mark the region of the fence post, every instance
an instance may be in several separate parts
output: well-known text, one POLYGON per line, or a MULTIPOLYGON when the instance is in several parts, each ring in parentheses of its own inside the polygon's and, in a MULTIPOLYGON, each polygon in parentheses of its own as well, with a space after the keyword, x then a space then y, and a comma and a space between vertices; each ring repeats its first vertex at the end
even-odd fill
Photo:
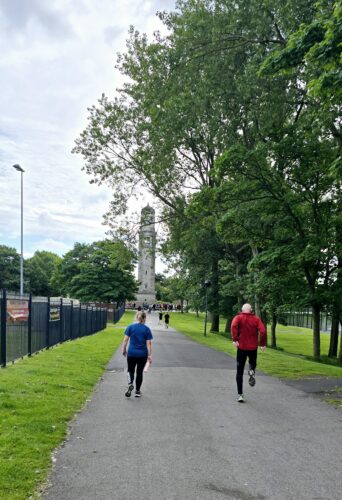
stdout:
POLYGON ((48 297, 47 300, 47 315, 46 334, 46 348, 49 349, 50 345, 50 297, 48 297))
POLYGON ((7 308, 6 290, 4 289, 2 290, 1 309, 1 323, 0 327, 1 345, 1 365, 2 367, 6 367, 6 339, 7 341, 6 334, 7 308))
POLYGON ((86 305, 85 323, 85 335, 88 335, 88 305, 86 305))
POLYGON ((81 303, 79 303, 79 328, 78 337, 81 337, 82 329, 81 327, 82 313, 81 303))
POLYGON ((63 331, 64 327, 63 322, 63 298, 61 298, 60 301, 60 326, 59 339, 60 343, 62 343, 64 339, 63 331))
POLYGON ((70 313, 70 339, 74 338, 73 337, 73 300, 71 300, 70 313))
POLYGON ((28 323, 28 356, 31 357, 32 353, 32 293, 30 293, 29 297, 28 312, 29 310, 28 323))

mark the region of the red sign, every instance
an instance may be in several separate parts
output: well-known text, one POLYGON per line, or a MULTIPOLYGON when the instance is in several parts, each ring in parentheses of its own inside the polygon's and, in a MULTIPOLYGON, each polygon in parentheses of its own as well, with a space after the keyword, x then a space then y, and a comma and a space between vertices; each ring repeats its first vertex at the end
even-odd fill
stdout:
POLYGON ((7 321, 14 322, 28 321, 29 313, 29 300, 13 300, 7 299, 7 321))

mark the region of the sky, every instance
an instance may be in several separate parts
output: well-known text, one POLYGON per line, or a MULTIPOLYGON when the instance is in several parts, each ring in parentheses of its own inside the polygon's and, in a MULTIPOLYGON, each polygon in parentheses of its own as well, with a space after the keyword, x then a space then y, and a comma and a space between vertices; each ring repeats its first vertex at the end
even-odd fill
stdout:
POLYGON ((122 78, 115 66, 117 53, 125 51, 125 42, 130 24, 142 32, 151 33, 162 26, 155 14, 158 10, 173 10, 175 0, 0 0, 0 233, 0 244, 13 247, 20 251, 20 173, 11 167, 19 163, 24 170, 24 257, 31 257, 36 250, 47 250, 62 255, 72 248, 75 242, 90 242, 105 238, 106 227, 101 216, 107 211, 111 195, 109 187, 90 184, 88 176, 82 171, 83 159, 71 152, 75 140, 86 126, 88 107, 96 103, 103 92, 111 98, 122 83, 122 78))

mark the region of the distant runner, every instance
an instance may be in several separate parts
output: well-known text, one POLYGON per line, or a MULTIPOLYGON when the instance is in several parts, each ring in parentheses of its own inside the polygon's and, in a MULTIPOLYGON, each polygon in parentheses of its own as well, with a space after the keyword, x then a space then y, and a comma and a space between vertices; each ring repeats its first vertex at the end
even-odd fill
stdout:
POLYGON ((145 325, 146 317, 145 311, 138 311, 136 315, 136 320, 137 322, 130 325, 126 328, 122 351, 122 355, 127 356, 128 374, 128 389, 125 394, 126 397, 130 397, 134 387, 134 382, 135 370, 136 372, 136 384, 135 397, 141 397, 141 393, 140 389, 143 381, 143 371, 147 360, 152 364, 152 359, 151 350, 153 337, 150 328, 145 325), (128 341, 129 343, 128 351, 127 349, 128 341))
POLYGON ((252 388, 256 383, 255 378, 255 372, 257 359, 258 335, 260 332, 260 345, 261 351, 265 351, 266 339, 266 329, 260 318, 252 313, 252 306, 249 304, 244 304, 242 308, 242 312, 233 318, 231 329, 234 346, 237 348, 237 369, 236 378, 238 394, 237 402, 244 403, 243 388, 243 376, 245 364, 248 356, 249 362, 249 369, 248 373, 249 377, 249 384, 252 388))
POLYGON ((170 316, 168 312, 166 312, 164 318, 166 330, 167 329, 169 328, 169 322, 170 316))
POLYGON ((161 310, 159 313, 159 317, 158 324, 161 324, 163 317, 163 313, 161 310))

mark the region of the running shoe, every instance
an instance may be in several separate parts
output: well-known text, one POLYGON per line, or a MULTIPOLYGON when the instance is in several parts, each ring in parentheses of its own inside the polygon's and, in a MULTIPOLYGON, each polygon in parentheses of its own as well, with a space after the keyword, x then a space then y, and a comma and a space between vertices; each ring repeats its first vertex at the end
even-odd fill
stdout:
POLYGON ((128 389, 126 393, 125 394, 126 397, 130 397, 132 392, 134 388, 134 387, 131 383, 128 387, 128 389))
POLYGON ((136 389, 135 393, 135 397, 141 397, 141 394, 142 396, 140 389, 138 392, 136 389))
POLYGON ((249 385, 252 387, 254 387, 256 383, 255 376, 255 372, 254 370, 250 370, 248 371, 249 379, 249 385))
POLYGON ((244 397, 241 393, 241 395, 238 395, 237 402, 242 403, 244 403, 244 397))

